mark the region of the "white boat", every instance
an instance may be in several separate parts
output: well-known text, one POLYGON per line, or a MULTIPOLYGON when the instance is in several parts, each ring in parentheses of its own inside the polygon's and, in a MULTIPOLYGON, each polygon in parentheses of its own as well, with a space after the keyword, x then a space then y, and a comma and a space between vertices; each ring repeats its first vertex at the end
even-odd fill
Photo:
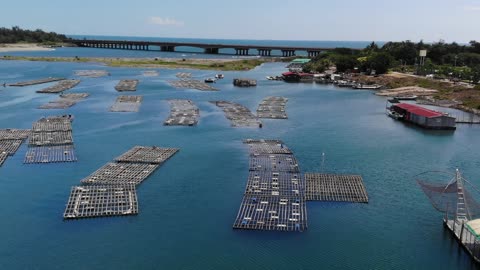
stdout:
POLYGON ((223 79, 224 77, 224 75, 222 74, 218 74, 214 77, 217 79, 223 79))
POLYGON ((215 83, 216 81, 216 79, 212 78, 208 78, 203 81, 206 83, 215 83))
POLYGON ((387 113, 388 116, 396 120, 402 119, 403 117, 404 116, 394 111, 390 110, 388 110, 387 113))

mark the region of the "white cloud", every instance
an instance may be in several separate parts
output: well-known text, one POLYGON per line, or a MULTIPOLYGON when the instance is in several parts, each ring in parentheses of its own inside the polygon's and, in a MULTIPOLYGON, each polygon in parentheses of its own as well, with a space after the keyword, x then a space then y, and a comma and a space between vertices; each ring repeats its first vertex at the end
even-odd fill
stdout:
POLYGON ((464 9, 468 11, 480 11, 480 6, 465 6, 464 9))
POLYGON ((169 17, 164 18, 156 16, 153 16, 147 19, 150 24, 166 26, 183 26, 184 24, 184 22, 175 20, 176 19, 168 18, 169 17))

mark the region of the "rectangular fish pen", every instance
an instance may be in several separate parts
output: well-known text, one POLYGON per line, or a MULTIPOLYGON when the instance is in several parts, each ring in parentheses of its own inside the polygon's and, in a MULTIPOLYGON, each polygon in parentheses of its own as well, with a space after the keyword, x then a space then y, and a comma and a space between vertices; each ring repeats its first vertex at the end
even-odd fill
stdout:
POLYGON ((110 111, 113 112, 138 112, 140 108, 143 97, 141 96, 125 96, 123 95, 118 97, 113 105, 111 106, 110 111))

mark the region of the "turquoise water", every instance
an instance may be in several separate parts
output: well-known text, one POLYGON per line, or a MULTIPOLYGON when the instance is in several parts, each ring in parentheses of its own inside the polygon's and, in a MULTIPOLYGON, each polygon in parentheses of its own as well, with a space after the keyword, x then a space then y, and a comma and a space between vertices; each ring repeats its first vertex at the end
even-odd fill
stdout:
MULTIPOLYGON (((22 163, 27 148, 25 144, 0 169, 0 269, 475 269, 473 262, 442 227, 442 214, 435 212, 413 179, 414 175, 428 170, 453 170, 459 166, 470 181, 479 184, 480 126, 460 126, 456 132, 429 132, 394 121, 384 115, 385 99, 374 95, 369 91, 357 91, 312 84, 290 84, 264 80, 265 76, 279 74, 284 70, 284 64, 267 64, 246 73, 225 72, 225 79, 216 84, 220 92, 205 92, 173 89, 166 81, 175 79, 178 70, 159 70, 160 77, 142 77, 141 69, 105 67, 95 64, 16 62, 0 61, 0 79, 11 82, 51 76, 73 77, 74 69, 107 69, 112 76, 100 78, 82 78, 82 83, 69 92, 88 92, 92 96, 68 110, 40 110, 35 108, 58 97, 34 93, 45 85, 20 88, 0 88, 0 128, 30 128, 32 123, 43 116, 70 113, 76 115, 73 124, 75 144, 79 162, 69 164, 26 165, 22 163), (339 203, 308 203, 308 231, 301 233, 234 231, 232 227, 245 187, 248 171, 248 154, 241 140, 247 138, 280 138, 293 150, 303 172, 319 171, 322 151, 326 153, 326 170, 335 173, 355 173, 363 176, 371 203, 363 205, 339 203), (71 186, 134 145, 155 145, 181 148, 180 152, 166 163, 138 188, 140 211, 138 216, 81 220, 64 222, 62 216, 71 186), (272 95, 288 96, 288 120, 264 120, 264 129, 232 128, 221 111, 207 101, 220 99, 238 102, 253 110, 264 97, 272 95), (109 113, 108 109, 118 95, 113 86, 121 78, 136 78, 141 80, 136 94, 145 96, 139 113, 109 113), (193 100, 202 111, 198 127, 167 127, 162 125, 169 112, 168 98, 185 98, 193 100), (237 76, 259 79, 259 87, 247 89, 234 88, 230 83, 237 76)), ((183 70, 200 79, 213 76, 216 72, 183 70)))

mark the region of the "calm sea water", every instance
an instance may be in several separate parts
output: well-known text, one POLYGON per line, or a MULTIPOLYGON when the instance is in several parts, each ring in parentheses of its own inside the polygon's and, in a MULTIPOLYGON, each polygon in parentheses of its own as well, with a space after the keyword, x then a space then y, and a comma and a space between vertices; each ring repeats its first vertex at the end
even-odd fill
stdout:
MULTIPOLYGON (((111 68, 96 64, 21 62, 0 61, 0 79, 11 82, 51 76, 73 77, 74 70, 89 69, 106 69, 112 76, 100 78, 82 78, 81 84, 68 92, 88 92, 92 96, 68 110, 49 111, 36 109, 41 104, 56 99, 56 95, 35 94, 46 85, 0 89, 0 128, 30 128, 32 123, 43 116, 70 113, 76 116, 72 128, 79 162, 68 164, 26 165, 22 164, 27 148, 25 143, 0 169, 0 269, 475 269, 473 262, 442 227, 442 214, 435 212, 412 178, 423 171, 461 169, 471 182, 480 184, 479 144, 480 126, 460 126, 456 132, 429 132, 394 121, 384 115, 385 99, 366 91, 339 89, 332 86, 309 84, 289 84, 264 80, 265 76, 284 72, 284 64, 267 64, 249 72, 225 72, 225 79, 215 85, 222 91, 208 92, 174 89, 167 84, 180 71, 158 69, 160 77, 143 77, 139 68, 111 68), (370 204, 326 203, 308 203, 308 231, 300 233, 236 231, 232 228, 246 183, 248 171, 248 153, 241 141, 246 138, 280 138, 293 150, 303 172, 319 171, 322 151, 326 153, 326 171, 334 173, 362 174, 370 197, 370 204), (62 216, 71 186, 79 184, 80 180, 135 145, 155 145, 181 148, 180 152, 166 163, 138 188, 140 211, 138 216, 81 220, 64 222, 62 216), (264 120, 264 129, 232 128, 220 110, 207 102, 213 100, 228 100, 238 102, 255 111, 262 98, 274 95, 288 97, 288 120, 264 120), (167 127, 162 125, 169 112, 167 100, 171 98, 191 98, 201 109, 201 119, 197 127, 167 127), (119 79, 134 78, 141 80, 137 93, 145 97, 139 113, 109 113, 108 109, 119 94, 113 88, 119 79), (237 76, 259 79, 259 86, 251 89, 234 88, 230 82, 237 76)), ((182 70, 199 79, 215 75, 210 71, 182 70)))

